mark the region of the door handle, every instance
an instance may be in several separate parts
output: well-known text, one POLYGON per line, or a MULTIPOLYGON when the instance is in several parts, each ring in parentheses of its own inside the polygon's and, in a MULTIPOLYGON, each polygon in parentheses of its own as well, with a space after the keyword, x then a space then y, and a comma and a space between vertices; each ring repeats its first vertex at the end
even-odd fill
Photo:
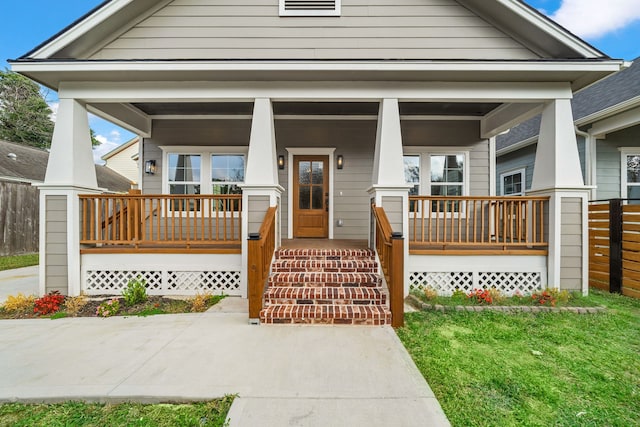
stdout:
POLYGON ((327 213, 329 210, 329 200, 328 193, 325 193, 325 209, 327 213))

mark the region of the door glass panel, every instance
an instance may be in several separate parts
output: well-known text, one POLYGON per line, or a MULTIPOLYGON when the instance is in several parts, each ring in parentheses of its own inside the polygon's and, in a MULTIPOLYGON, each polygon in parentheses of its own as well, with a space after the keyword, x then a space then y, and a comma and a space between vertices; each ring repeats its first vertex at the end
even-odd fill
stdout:
POLYGON ((299 209, 310 209, 311 207, 310 192, 310 187, 308 186, 300 186, 299 189, 299 209))
POLYGON ((310 184, 311 162, 309 161, 300 161, 299 164, 299 183, 302 184, 310 184))
POLYGON ((323 207, 323 190, 322 186, 313 186, 312 189, 312 208, 315 209, 322 209, 323 207))
POLYGON ((312 163, 312 183, 315 184, 323 184, 324 180, 323 175, 323 162, 319 161, 315 161, 313 162, 312 163))

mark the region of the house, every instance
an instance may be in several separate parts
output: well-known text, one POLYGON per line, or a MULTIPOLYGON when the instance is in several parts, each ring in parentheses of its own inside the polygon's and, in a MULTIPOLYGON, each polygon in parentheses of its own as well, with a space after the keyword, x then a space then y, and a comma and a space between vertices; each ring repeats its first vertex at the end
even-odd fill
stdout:
POLYGON ((139 158, 139 137, 135 137, 100 157, 105 162, 105 166, 132 181, 135 185, 140 179, 140 170, 138 162, 139 158))
MULTIPOLYGON (((0 140, 0 232, 3 237, 3 244, 0 250, 0 255, 11 255, 38 252, 39 218, 39 194, 37 186, 43 183, 49 155, 47 151, 24 145, 0 140)), ((99 187, 112 192, 125 192, 129 190, 132 182, 110 170, 100 166, 95 166, 97 181, 99 187)))
POLYGON ((43 194, 42 222, 46 232, 67 234, 67 244, 52 248, 42 241, 41 292, 57 288, 69 293, 117 293, 130 277, 143 276, 151 293, 185 293, 207 290, 250 298, 250 318, 260 311, 267 275, 273 299, 261 314, 263 320, 292 322, 311 316, 344 316, 343 307, 318 307, 328 294, 355 298, 348 310, 366 318, 374 310, 384 324, 388 313, 358 306, 363 294, 387 301, 373 272, 329 272, 339 264, 359 268, 358 251, 338 251, 338 261, 330 252, 307 249, 276 252, 277 267, 271 267, 275 249, 288 242, 310 246, 317 239, 366 241, 376 251, 363 268, 384 272, 394 323, 402 318, 402 298, 413 287, 433 286, 442 292, 488 286, 528 292, 547 286, 586 291, 586 204, 589 192, 581 178, 570 101, 575 92, 620 69, 623 61, 613 60, 518 0, 319 1, 265 0, 250 3, 221 0, 186 2, 175 0, 110 0, 10 64, 13 70, 59 92, 60 104, 43 194), (87 111, 115 122, 141 137, 140 161, 148 166, 139 184, 142 194, 123 197, 103 195, 98 188, 92 166, 87 111), (495 136, 542 111, 536 171, 528 199, 493 197, 495 136), (297 261, 306 267, 318 255, 324 272, 295 272, 297 261), (300 288, 331 279, 335 289, 305 291, 300 288), (288 283, 292 292, 273 290, 278 280, 288 283), (268 275, 288 263, 293 271, 268 275))
MULTIPOLYGON (((635 60, 626 68, 576 93, 572 103, 575 130, 582 174, 586 184, 591 187, 590 194, 591 200, 603 200, 615 198, 640 198, 638 171, 640 160, 640 61, 635 60)), ((534 170, 536 145, 539 135, 540 117, 538 116, 515 127, 508 133, 497 138, 497 177, 501 195, 524 195, 530 189, 534 170)))

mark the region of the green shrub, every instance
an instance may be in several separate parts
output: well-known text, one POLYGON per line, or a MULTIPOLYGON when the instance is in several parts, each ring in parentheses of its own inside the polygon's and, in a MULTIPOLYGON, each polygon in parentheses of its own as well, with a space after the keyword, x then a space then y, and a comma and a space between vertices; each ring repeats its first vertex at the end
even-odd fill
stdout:
POLYGON ((147 300, 147 296, 145 284, 145 280, 138 278, 129 281, 125 289, 122 291, 122 295, 127 306, 132 306, 136 304, 144 302, 147 300))

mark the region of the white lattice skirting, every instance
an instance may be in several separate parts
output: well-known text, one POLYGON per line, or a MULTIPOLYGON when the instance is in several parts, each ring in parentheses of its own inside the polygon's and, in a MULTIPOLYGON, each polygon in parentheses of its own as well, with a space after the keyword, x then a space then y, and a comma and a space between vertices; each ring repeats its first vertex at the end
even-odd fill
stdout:
POLYGON ((102 263, 98 263, 95 255, 88 259, 83 258, 83 291, 88 295, 113 295, 120 294, 130 280, 135 279, 144 280, 148 295, 194 295, 198 293, 209 292, 213 294, 242 295, 241 282, 241 272, 234 262, 215 262, 215 259, 199 263, 193 259, 184 259, 182 263, 174 257, 171 262, 162 263, 158 265, 158 258, 153 259, 153 265, 145 261, 145 258, 138 258, 137 262, 113 263, 114 259, 104 258, 102 263))
POLYGON ((546 262, 540 257, 518 257, 518 259, 510 259, 506 256, 501 256, 494 259, 479 259, 475 257, 428 257, 413 256, 409 268, 409 290, 422 290, 429 287, 437 291, 439 295, 450 296, 456 289, 468 293, 474 289, 495 288, 508 296, 518 293, 526 295, 544 289, 546 285, 546 262), (493 266, 492 270, 486 267, 493 266))

